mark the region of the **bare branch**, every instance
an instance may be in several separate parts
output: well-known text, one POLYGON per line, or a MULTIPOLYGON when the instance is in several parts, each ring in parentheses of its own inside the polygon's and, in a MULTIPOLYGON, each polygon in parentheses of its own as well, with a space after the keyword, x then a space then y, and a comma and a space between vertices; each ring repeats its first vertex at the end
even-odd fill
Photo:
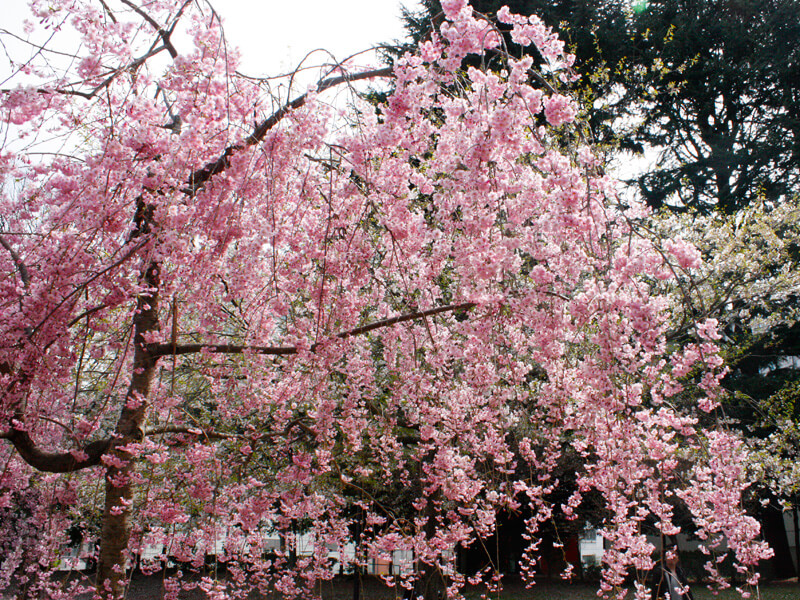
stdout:
POLYGON ((149 351, 151 356, 158 357, 172 355, 179 355, 199 353, 204 350, 217 354, 240 354, 248 352, 257 354, 274 355, 291 355, 299 352, 295 346, 282 347, 242 345, 226 344, 185 344, 173 346, 170 342, 167 344, 158 344, 150 347, 149 351))
POLYGON ((166 31, 151 17, 139 7, 135 5, 129 0, 121 0, 121 2, 131 8, 151 25, 157 32, 161 38, 165 47, 169 52, 172 58, 177 58, 178 54, 170 39, 171 31, 166 31))
POLYGON ((190 435, 204 437, 208 439, 220 439, 243 438, 244 436, 240 434, 226 433, 189 426, 182 427, 176 426, 169 426, 146 431, 144 436, 173 435, 190 435))
POLYGON ((84 311, 77 316, 68 323, 68 327, 72 327, 79 322, 84 318, 107 307, 107 304, 100 304, 84 311))
POLYGON ((447 312, 454 312, 471 309, 475 307, 475 303, 471 302, 468 302, 455 305, 446 305, 427 310, 404 314, 382 320, 347 331, 337 334, 336 337, 342 339, 363 334, 376 329, 390 326, 404 322, 423 318, 447 312))
MULTIPOLYGON (((174 345, 170 343, 152 345, 149 349, 150 355, 154 357, 198 353, 204 350, 216 354, 239 354, 248 353, 271 355, 293 355, 298 353, 298 348, 294 346, 262 346, 223 344, 192 344, 174 345)), ((337 334, 326 340, 344 339, 364 334, 377 329, 388 327, 404 322, 421 319, 442 313, 468 310, 475 307, 475 303, 468 302, 459 304, 442 306, 426 310, 403 314, 378 321, 343 332, 337 334)), ((311 345, 310 350, 315 353, 324 342, 311 345)))

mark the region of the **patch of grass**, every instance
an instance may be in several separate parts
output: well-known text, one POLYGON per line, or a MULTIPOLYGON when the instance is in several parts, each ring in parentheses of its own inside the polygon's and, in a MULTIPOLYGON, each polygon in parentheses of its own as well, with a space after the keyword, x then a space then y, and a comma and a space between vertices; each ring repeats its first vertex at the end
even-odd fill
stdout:
MULTIPOLYGON (((468 590, 465 594, 468 600, 479 600, 483 598, 490 600, 598 600, 597 592, 600 587, 596 584, 567 584, 546 582, 537 584, 527 590, 523 585, 510 584, 506 586, 503 592, 486 594, 476 589, 468 590)), ((757 592, 753 592, 750 600, 800 600, 800 584, 790 584, 778 585, 763 585, 757 592)), ((692 589, 695 600, 741 600, 742 596, 734 589, 720 591, 715 594, 703 585, 695 584, 692 589)), ((626 598, 633 599, 632 592, 626 598)))
MULTIPOLYGON (((751 600, 800 600, 800 587, 796 584, 776 584, 762 586, 756 591, 752 591, 751 600)), ((695 600, 726 600, 741 599, 740 594, 734 590, 726 590, 715 596, 706 587, 696 586, 692 589, 695 600)))

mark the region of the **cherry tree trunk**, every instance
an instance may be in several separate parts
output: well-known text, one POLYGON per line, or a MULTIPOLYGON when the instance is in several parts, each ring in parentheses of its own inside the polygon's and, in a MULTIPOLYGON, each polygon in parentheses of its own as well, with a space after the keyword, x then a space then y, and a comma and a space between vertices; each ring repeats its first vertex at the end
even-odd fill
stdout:
MULTIPOLYGON (((130 536, 130 509, 126 504, 132 501, 133 487, 129 480, 134 470, 133 462, 129 460, 129 464, 121 468, 109 467, 106 473, 105 490, 106 495, 101 534, 97 574, 97 583, 98 593, 104 598, 113 599, 122 597, 125 577, 125 553, 130 536)), ((122 458, 125 454, 115 449, 112 456, 122 458)))
POLYGON ((143 280, 150 291, 139 296, 134 323, 134 353, 132 378, 115 432, 116 442, 108 460, 105 478, 105 503, 102 524, 96 586, 101 597, 109 600, 123 597, 125 580, 126 552, 131 532, 130 515, 134 497, 134 485, 132 481, 136 466, 136 460, 125 447, 126 443, 142 441, 149 394, 158 360, 149 353, 144 335, 159 328, 158 307, 159 265, 152 261, 148 266, 143 280))

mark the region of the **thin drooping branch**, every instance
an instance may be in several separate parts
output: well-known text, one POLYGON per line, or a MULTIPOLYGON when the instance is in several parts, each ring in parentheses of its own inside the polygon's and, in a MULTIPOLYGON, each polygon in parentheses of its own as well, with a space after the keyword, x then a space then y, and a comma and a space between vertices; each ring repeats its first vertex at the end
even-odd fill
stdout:
MULTIPOLYGON (((247 437, 242 434, 221 432, 214 430, 205 429, 198 426, 167 426, 158 428, 149 429, 144 433, 148 437, 163 435, 187 435, 203 437, 209 439, 223 439, 242 438, 247 437)), ((289 421, 281 431, 276 431, 268 433, 259 433, 255 439, 260 440, 271 439, 276 437, 289 435, 294 428, 299 428, 308 434, 312 430, 303 422, 306 417, 299 417, 289 421)))
MULTIPOLYGON (((71 298, 85 289, 92 282, 123 263, 135 255, 137 251, 143 247, 149 242, 149 238, 146 238, 129 249, 119 259, 102 269, 74 288, 71 292, 64 296, 32 330, 31 335, 35 334, 47 321, 51 317, 71 298)), ((69 325, 70 327, 75 323, 71 321, 69 325)))
MULTIPOLYGON (((192 173, 189 178, 188 185, 182 191, 190 196, 196 195, 212 177, 226 170, 230 165, 233 154, 241 150, 255 145, 264 139, 265 135, 291 111, 302 107, 306 102, 308 97, 306 93, 285 104, 269 117, 257 125, 249 136, 242 142, 229 146, 218 158, 192 173)), ((318 93, 346 82, 353 82, 361 80, 392 76, 393 72, 391 67, 387 67, 354 74, 346 74, 325 79, 317 85, 316 92, 318 93)))
POLYGON ((123 4, 127 5, 143 18, 155 29, 161 38, 165 47, 173 58, 177 58, 178 54, 170 39, 171 32, 164 29, 149 15, 140 8, 128 0, 121 0, 123 4))
MULTIPOLYGON (((263 346, 224 344, 210 344, 206 343, 173 345, 172 343, 150 345, 149 351, 151 356, 156 357, 171 355, 182 355, 196 353, 203 351, 216 354, 239 354, 248 353, 271 355, 292 355, 297 354, 299 350, 296 346, 263 346)), ((338 339, 344 339, 364 334, 377 329, 388 327, 401 323, 425 318, 447 312, 457 312, 471 309, 475 307, 475 303, 471 302, 447 305, 426 310, 402 314, 378 321, 336 334, 327 340, 328 342, 338 339)), ((324 341, 311 346, 310 350, 314 352, 327 341, 324 341)))

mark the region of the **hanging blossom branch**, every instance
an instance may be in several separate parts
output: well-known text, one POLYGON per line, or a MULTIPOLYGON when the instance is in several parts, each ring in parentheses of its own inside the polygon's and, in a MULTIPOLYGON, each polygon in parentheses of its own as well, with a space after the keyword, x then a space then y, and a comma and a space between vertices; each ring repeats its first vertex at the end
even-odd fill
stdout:
MULTIPOLYGON (((24 461, 41 472, 62 473, 73 472, 98 465, 104 455, 112 450, 117 439, 113 437, 91 442, 83 447, 64 452, 48 452, 41 449, 25 429, 20 418, 9 430, 0 433, 0 439, 8 439, 24 461)), ((229 146, 220 157, 192 174, 189 179, 189 187, 182 191, 193 197, 214 175, 224 172, 230 165, 230 159, 235 152, 255 145, 264 138, 267 132, 292 110, 299 108, 306 103, 309 94, 304 94, 285 105, 257 126, 251 134, 241 143, 229 146)), ((239 353, 250 351, 276 355, 297 353, 298 349, 294 347, 283 348, 234 346, 194 345, 174 347, 171 343, 144 349, 151 359, 157 359, 161 356, 198 352, 205 348, 218 353, 239 353)), ((469 308, 473 305, 464 305, 441 307, 427 311, 398 316, 338 334, 336 337, 341 339, 398 323, 447 311, 469 308)), ((150 240, 146 238, 130 248, 121 258, 97 273, 69 294, 31 331, 31 336, 68 300, 92 281, 135 255, 150 240)), ((315 91, 320 92, 342 83, 392 75, 392 68, 383 68, 351 75, 347 74, 322 80, 315 91)), ((27 268, 9 242, 0 235, 0 244, 9 252, 24 284, 28 287, 30 280, 27 268)), ((11 365, 2 363, 0 369, 3 373, 12 371, 11 365)), ((320 345, 316 344, 310 350, 315 351, 320 345)), ((70 325, 78 321, 80 317, 73 320, 70 325)), ((103 83, 109 83, 114 77, 103 83)))
MULTIPOLYGON (((141 241, 129 249, 117 260, 94 274, 75 288, 61 299, 36 326, 32 328, 31 335, 37 332, 47 321, 51 317, 68 301, 77 294, 84 290, 94 281, 113 269, 118 267, 134 256, 144 246, 150 241, 149 238, 141 241)), ((69 322, 70 327, 76 323, 88 313, 95 312, 103 306, 88 310, 69 322)))
MULTIPOLYGON (((189 178, 189 183, 182 191, 191 197, 196 195, 212 177, 226 170, 230 165, 233 154, 246 148, 251 147, 262 141, 267 133, 291 111, 302 107, 308 99, 308 92, 285 104, 274 113, 256 126, 251 134, 242 142, 229 146, 218 158, 192 173, 189 178)), ((318 83, 315 92, 319 93, 343 83, 351 82, 382 77, 393 77, 393 69, 389 67, 354 74, 346 74, 325 79, 318 83)))
MULTIPOLYGON (((151 17, 141 9, 128 0, 120 0, 131 8, 154 28, 162 42, 159 46, 155 41, 148 51, 131 62, 108 73, 106 79, 87 92, 61 87, 54 89, 37 88, 35 92, 42 94, 56 93, 71 96, 77 96, 91 101, 98 93, 106 88, 122 74, 136 70, 151 58, 166 50, 174 60, 179 54, 171 41, 171 37, 182 15, 190 3, 188 0, 183 4, 175 16, 169 29, 164 29, 151 17)), ((0 31, 26 42, 41 50, 76 58, 78 56, 51 50, 42 46, 38 46, 20 38, 12 33, 5 30, 0 31)), ((105 3, 101 1, 104 9, 111 19, 116 23, 113 13, 105 3)), ((13 90, 3 89, 0 92, 8 93, 13 90)))
MULTIPOLYGON (((274 355, 293 355, 299 353, 299 348, 295 346, 262 346, 223 344, 192 344, 174 345, 170 343, 152 345, 149 350, 151 356, 158 357, 169 355, 182 355, 200 352, 204 350, 218 354, 239 354, 250 352, 257 354, 274 355)), ((398 315, 336 334, 324 342, 316 343, 310 347, 310 352, 315 352, 328 341, 347 338, 365 334, 371 331, 409 321, 422 319, 442 313, 470 310, 477 305, 472 302, 447 305, 426 310, 398 315)))
MULTIPOLYGON (((47 452, 40 449, 27 432, 21 429, 14 428, 5 432, 0 432, 0 439, 7 439, 12 443, 22 459, 41 472, 62 473, 73 472, 100 464, 103 456, 112 449, 115 438, 109 438, 92 442, 79 449, 66 452, 47 452)), ((299 349, 295 346, 275 347, 266 347, 239 345, 190 344, 174 346, 170 343, 150 346, 148 352, 152 359, 167 355, 180 355, 199 352, 204 350, 220 354, 239 354, 247 352, 274 355, 291 355, 299 353, 299 349)), ((472 302, 447 305, 426 310, 402 314, 365 325, 338 334, 327 340, 344 339, 360 335, 379 329, 410 321, 417 320, 444 313, 470 310, 477 305, 472 302)), ((237 437, 233 434, 216 432, 193 427, 169 427, 147 431, 147 435, 180 434, 200 435, 213 439, 237 437)), ((287 427, 286 432, 296 426, 305 427, 298 421, 293 421, 287 427)), ((315 353, 325 342, 312 345, 310 350, 315 353)))

